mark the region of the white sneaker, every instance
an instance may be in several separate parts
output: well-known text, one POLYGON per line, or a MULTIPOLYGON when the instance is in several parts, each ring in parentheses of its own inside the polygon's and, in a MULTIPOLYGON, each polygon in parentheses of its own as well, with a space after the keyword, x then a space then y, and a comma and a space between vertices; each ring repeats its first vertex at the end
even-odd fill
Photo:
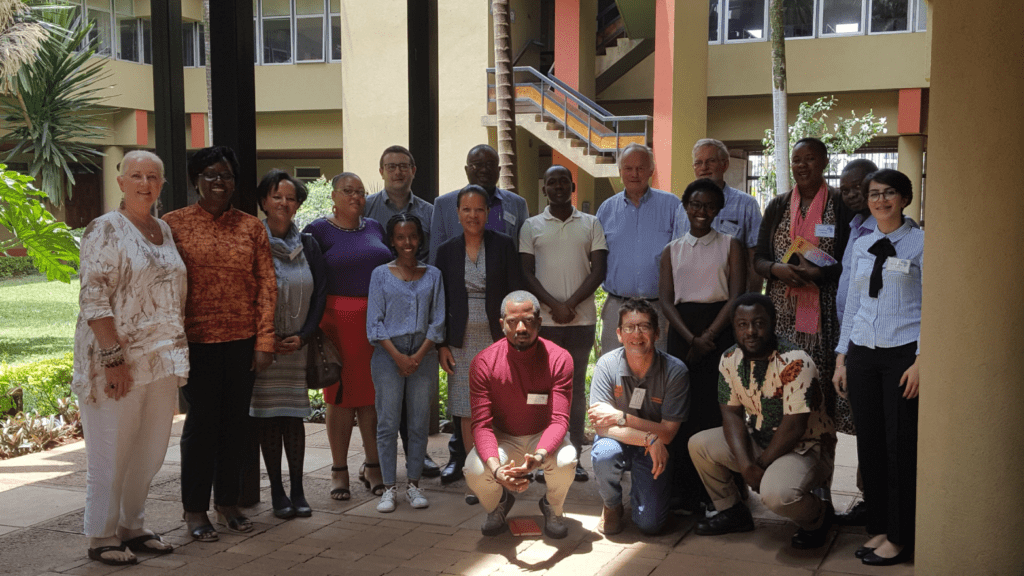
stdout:
POLYGON ((378 512, 385 513, 393 512, 396 508, 397 488, 394 486, 386 487, 376 508, 378 512))
POLYGON ((423 496, 420 490, 415 486, 410 483, 407 487, 406 496, 407 500, 414 509, 428 508, 429 504, 428 500, 423 496))

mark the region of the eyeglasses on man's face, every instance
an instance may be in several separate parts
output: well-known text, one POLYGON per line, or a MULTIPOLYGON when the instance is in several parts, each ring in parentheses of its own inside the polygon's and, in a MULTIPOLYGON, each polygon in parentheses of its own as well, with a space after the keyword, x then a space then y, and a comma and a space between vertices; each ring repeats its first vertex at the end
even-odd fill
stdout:
POLYGON ((632 334, 639 331, 640 333, 645 335, 650 334, 653 330, 653 325, 650 323, 639 323, 637 324, 626 324, 621 327, 621 331, 626 334, 632 334))
POLYGON ((384 168, 387 172, 391 173, 401 170, 399 171, 407 172, 411 170, 413 164, 407 163, 384 163, 384 168))

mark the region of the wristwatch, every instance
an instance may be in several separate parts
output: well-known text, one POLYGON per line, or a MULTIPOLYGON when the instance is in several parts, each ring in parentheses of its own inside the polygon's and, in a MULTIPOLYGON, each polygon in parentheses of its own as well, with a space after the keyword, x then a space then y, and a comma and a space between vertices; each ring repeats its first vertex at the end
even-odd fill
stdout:
POLYGON ((625 412, 622 412, 622 416, 616 421, 617 426, 622 427, 626 426, 626 416, 625 412))

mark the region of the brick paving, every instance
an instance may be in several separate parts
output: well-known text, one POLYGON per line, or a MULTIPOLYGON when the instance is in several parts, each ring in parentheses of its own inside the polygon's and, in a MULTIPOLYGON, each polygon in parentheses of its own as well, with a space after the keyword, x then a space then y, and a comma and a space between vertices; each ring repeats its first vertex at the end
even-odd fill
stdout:
MULTIPOLYGON (((183 417, 176 417, 167 458, 151 489, 147 509, 147 526, 176 546, 175 553, 161 556, 140 554, 138 566, 110 567, 86 558, 87 539, 81 534, 85 489, 85 453, 82 441, 50 451, 0 462, 0 574, 28 576, 61 574, 99 576, 113 573, 150 576, 249 575, 323 576, 328 575, 499 575, 514 574, 666 576, 670 575, 787 576, 862 574, 913 575, 913 565, 884 568, 865 567, 852 554, 866 539, 862 529, 833 530, 826 547, 811 551, 792 550, 788 542, 796 527, 765 509, 753 493, 748 501, 758 526, 755 532, 705 538, 692 533, 695 517, 676 517, 668 530, 656 537, 644 537, 630 523, 621 534, 606 537, 595 531, 602 507, 593 480, 573 485, 565 506, 570 530, 568 538, 481 536, 482 508, 465 504, 465 481, 442 486, 438 479, 423 479, 421 487, 431 504, 426 510, 411 510, 400 488, 397 511, 387 515, 375 512, 376 500, 356 478, 362 456, 359 435, 354 433, 350 459, 352 501, 341 502, 330 500, 330 457, 323 425, 308 424, 304 485, 314 516, 281 521, 272 515, 266 478, 262 476, 261 503, 245 510, 257 527, 250 534, 234 534, 222 529, 218 543, 192 542, 182 523, 178 484, 180 455, 178 444, 183 417)), ((854 439, 840 434, 833 497, 837 510, 847 510, 857 501, 854 439)), ((545 487, 535 484, 518 497, 510 517, 527 516, 544 525, 537 505, 545 487)), ((447 459, 445 435, 430 437, 431 456, 442 465, 447 459)), ((404 461, 399 457, 399 487, 404 488, 404 461)), ((589 453, 584 450, 584 466, 589 469, 589 453)))

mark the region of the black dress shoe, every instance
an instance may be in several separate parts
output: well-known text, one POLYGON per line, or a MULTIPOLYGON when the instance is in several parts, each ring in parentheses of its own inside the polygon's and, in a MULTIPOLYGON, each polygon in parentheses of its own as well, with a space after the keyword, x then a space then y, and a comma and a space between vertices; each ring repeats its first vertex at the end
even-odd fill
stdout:
POLYGON ((867 523, 867 515, 868 511, 866 502, 862 501, 854 506, 848 513, 836 515, 836 524, 843 526, 865 526, 867 523))
POLYGON ((435 478, 441 475, 441 471, 438 465, 428 456, 425 457, 423 467, 421 473, 421 477, 428 478, 435 478))
POLYGON ((859 559, 862 559, 873 552, 875 548, 863 546, 854 551, 854 556, 859 559))
POLYGON ((574 481, 579 482, 585 482, 589 480, 589 476, 583 467, 578 463, 577 464, 575 472, 574 481))
POLYGON ((695 527, 695 533, 699 535, 718 535, 736 532, 746 532, 753 531, 755 527, 751 513, 744 504, 738 503, 728 509, 720 512, 712 517, 698 521, 695 527))
POLYGON ((791 545, 797 549, 815 549, 821 547, 826 543, 830 528, 831 528, 834 515, 834 508, 830 502, 826 502, 826 507, 824 511, 824 518, 820 527, 813 530, 805 530, 801 528, 791 539, 791 545))
POLYGON ((459 480, 463 478, 463 464, 454 461, 450 461, 441 472, 440 476, 442 484, 448 484, 459 480))
POLYGON ((910 561, 913 557, 913 551, 908 547, 904 547, 896 556, 889 558, 878 556, 873 550, 861 559, 863 564, 873 566, 890 566, 910 561))

